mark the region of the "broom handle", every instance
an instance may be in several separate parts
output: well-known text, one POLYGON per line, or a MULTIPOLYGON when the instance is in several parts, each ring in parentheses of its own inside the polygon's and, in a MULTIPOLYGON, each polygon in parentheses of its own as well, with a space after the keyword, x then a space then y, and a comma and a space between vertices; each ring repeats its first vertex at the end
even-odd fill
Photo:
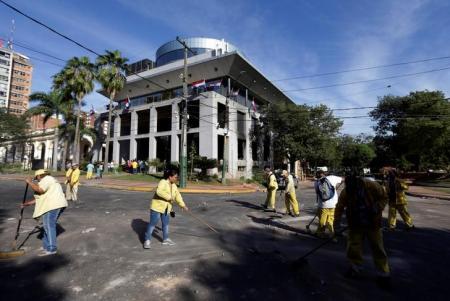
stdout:
POLYGON ((187 212, 194 218, 199 221, 203 224, 205 225, 214 232, 218 234, 220 233, 216 230, 210 225, 205 221, 199 217, 195 215, 189 210, 187 212))
MULTIPOLYGON (((19 232, 23 216, 24 208, 25 207, 21 208, 20 216, 16 231, 15 239, 15 243, 17 241, 19 234, 19 232)), ((27 195, 29 185, 27 182, 23 198, 22 205, 25 203, 27 195)))

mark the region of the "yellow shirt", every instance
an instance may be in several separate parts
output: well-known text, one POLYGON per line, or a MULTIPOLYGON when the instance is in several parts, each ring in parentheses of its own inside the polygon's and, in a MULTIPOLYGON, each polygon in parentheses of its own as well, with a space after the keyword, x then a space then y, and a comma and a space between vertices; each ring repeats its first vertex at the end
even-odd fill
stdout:
POLYGON ((135 169, 138 167, 138 163, 135 161, 133 162, 132 163, 132 168, 135 169))
POLYGON ((160 213, 169 213, 172 209, 172 204, 174 201, 181 207, 185 207, 185 204, 177 188, 176 184, 170 184, 169 180, 162 179, 159 183, 150 205, 150 209, 160 213))
POLYGON ((65 177, 66 175, 66 179, 65 184, 69 183, 71 175, 73 171, 72 167, 71 169, 70 167, 66 172, 65 177))
POLYGON ((296 196, 295 188, 294 179, 292 175, 289 175, 287 179, 286 178, 287 184, 285 189, 285 193, 287 194, 290 194, 292 196, 296 196))
POLYGON ((61 186, 56 179, 48 175, 41 179, 38 185, 45 193, 39 195, 35 193, 35 200, 36 200, 33 218, 36 218, 44 214, 49 211, 60 208, 67 207, 67 201, 64 194, 61 186))
POLYGON ((276 180, 276 176, 272 173, 270 173, 268 177, 269 181, 268 186, 267 185, 268 190, 276 190, 278 189, 278 185, 276 180))
POLYGON ((79 182, 80 171, 78 168, 74 170, 73 171, 71 175, 70 182, 70 184, 73 188, 73 186, 78 186, 79 182))

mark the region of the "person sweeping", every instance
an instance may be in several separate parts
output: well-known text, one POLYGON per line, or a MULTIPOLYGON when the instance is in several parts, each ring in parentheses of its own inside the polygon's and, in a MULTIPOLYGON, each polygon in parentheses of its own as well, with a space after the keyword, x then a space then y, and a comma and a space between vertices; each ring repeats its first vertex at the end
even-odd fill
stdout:
POLYGON ((25 202, 21 206, 21 208, 35 204, 33 218, 37 218, 42 217, 44 234, 42 240, 43 252, 37 256, 43 256, 52 255, 57 253, 56 226, 57 221, 62 212, 68 205, 60 183, 45 170, 41 169, 35 172, 35 178, 38 182, 38 184, 34 183, 31 178, 27 178, 26 182, 35 193, 33 199, 25 202))
POLYGON ((385 288, 390 288, 390 269, 386 252, 384 248, 381 226, 382 222, 382 213, 387 203, 388 199, 383 187, 377 183, 357 176, 354 171, 345 177, 345 189, 341 192, 335 211, 335 221, 339 226, 342 215, 345 209, 348 224, 347 257, 350 262, 351 266, 346 276, 350 278, 357 278, 360 274, 363 261, 362 250, 363 252, 363 242, 366 237, 369 241, 369 244, 372 251, 372 255, 378 274, 377 282, 380 287, 385 288))
POLYGON ((398 212, 402 218, 406 226, 406 230, 414 229, 414 225, 410 214, 407 209, 407 199, 405 193, 409 186, 402 180, 398 176, 396 170, 392 169, 387 172, 387 180, 385 183, 386 190, 389 198, 389 205, 388 222, 390 231, 395 231, 396 227, 396 216, 398 212))
POLYGON ((162 245, 166 245, 171 246, 176 244, 169 238, 169 222, 174 202, 178 204, 182 209, 188 211, 189 209, 185 204, 177 188, 178 172, 174 170, 167 170, 164 174, 164 178, 159 183, 150 205, 150 218, 145 235, 144 249, 151 249, 151 241, 153 232, 160 218, 162 223, 163 238, 162 245))

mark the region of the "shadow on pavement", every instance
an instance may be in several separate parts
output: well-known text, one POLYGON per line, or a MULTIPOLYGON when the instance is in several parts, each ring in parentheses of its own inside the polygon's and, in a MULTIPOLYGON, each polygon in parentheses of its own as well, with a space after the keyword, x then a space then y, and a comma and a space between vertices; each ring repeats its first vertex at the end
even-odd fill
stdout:
POLYGON ((251 202, 236 200, 232 199, 230 200, 226 200, 226 202, 238 204, 235 206, 241 205, 239 206, 245 207, 251 209, 262 210, 262 208, 261 206, 250 203, 251 202))
POLYGON ((64 300, 67 293, 65 289, 55 286, 55 283, 50 284, 47 278, 58 270, 69 264, 69 260, 64 256, 59 254, 50 256, 33 258, 23 263, 19 263, 15 261, 0 261, 0 265, 1 271, 0 275, 1 289, 1 300, 64 300))
MULTIPOLYGON (((367 242, 364 251, 364 267, 363 278, 356 280, 344 278, 344 272, 349 268, 345 255, 345 238, 337 244, 328 244, 309 257, 306 265, 296 270, 292 264, 294 260, 321 243, 317 239, 295 235, 279 235, 272 229, 248 228, 243 231, 226 231, 222 240, 216 240, 216 246, 230 255, 217 260, 203 260, 196 263, 192 270, 192 282, 206 288, 212 294, 205 299, 230 300, 244 299, 249 300, 427 300, 447 300, 450 290, 447 281, 447 272, 450 268, 450 232, 443 230, 423 228, 408 232, 403 231, 384 233, 386 248, 391 266, 393 290, 389 291, 382 290, 376 284, 376 274, 367 242)), ((197 300, 199 296, 194 295, 191 286, 185 286, 180 292, 186 300, 197 300)), ((248 216, 258 223, 266 224, 265 220, 248 216)))

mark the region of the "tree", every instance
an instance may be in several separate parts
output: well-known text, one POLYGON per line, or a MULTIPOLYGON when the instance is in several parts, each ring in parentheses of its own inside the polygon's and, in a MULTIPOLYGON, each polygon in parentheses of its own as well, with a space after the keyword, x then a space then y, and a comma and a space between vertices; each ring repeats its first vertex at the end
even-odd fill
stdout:
POLYGON ((345 135, 340 138, 340 144, 339 149, 341 153, 341 165, 344 167, 351 167, 356 168, 360 170, 366 167, 370 166, 371 162, 375 157, 375 152, 369 137, 359 135, 355 138, 349 135, 345 135))
POLYGON ((57 172, 57 157, 59 138, 59 119, 60 115, 66 116, 73 106, 73 100, 70 95, 61 90, 54 90, 48 93, 42 92, 35 92, 29 96, 30 102, 35 102, 39 104, 29 109, 26 113, 26 115, 44 115, 44 124, 48 120, 55 115, 57 124, 55 128, 53 146, 53 163, 52 169, 57 172))
POLYGON ((7 141, 12 141, 17 142, 24 141, 27 135, 28 125, 27 121, 23 118, 12 114, 8 114, 3 108, 0 108, 0 145, 7 141))
MULTIPOLYGON (((117 93, 124 87, 126 80, 125 72, 127 67, 126 63, 128 59, 122 57, 120 52, 117 50, 111 52, 107 50, 105 54, 98 57, 96 62, 97 72, 97 78, 109 99, 108 126, 109 128, 111 126, 112 112, 112 103, 117 93)), ((107 171, 107 163, 109 155, 109 151, 110 129, 108 128, 106 136, 105 154, 104 165, 104 170, 107 171)))
POLYGON ((429 168, 449 168, 450 160, 449 146, 450 142, 450 104, 441 91, 425 91, 412 92, 406 96, 399 96, 387 95, 380 99, 376 108, 370 114, 377 123, 375 127, 376 133, 374 140, 376 148, 378 165, 394 165, 406 169, 412 168, 416 170, 423 170, 429 168))
POLYGON ((255 137, 262 135, 268 136, 268 133, 272 133, 273 144, 275 159, 279 162, 286 157, 288 152, 292 162, 299 160, 312 162, 316 166, 324 164, 329 164, 334 161, 336 157, 337 135, 342 124, 342 122, 333 116, 331 110, 323 105, 313 107, 305 105, 283 104, 272 104, 264 108, 261 113, 261 119, 263 126, 254 126, 252 130, 252 136, 255 137))
POLYGON ((88 57, 74 57, 69 60, 63 70, 54 76, 54 89, 60 89, 70 94, 77 100, 78 106, 76 121, 75 135, 73 147, 74 149, 74 163, 79 163, 80 155, 80 127, 81 109, 84 97, 93 91, 94 87, 94 81, 95 75, 94 70, 94 66, 90 61, 88 57))

